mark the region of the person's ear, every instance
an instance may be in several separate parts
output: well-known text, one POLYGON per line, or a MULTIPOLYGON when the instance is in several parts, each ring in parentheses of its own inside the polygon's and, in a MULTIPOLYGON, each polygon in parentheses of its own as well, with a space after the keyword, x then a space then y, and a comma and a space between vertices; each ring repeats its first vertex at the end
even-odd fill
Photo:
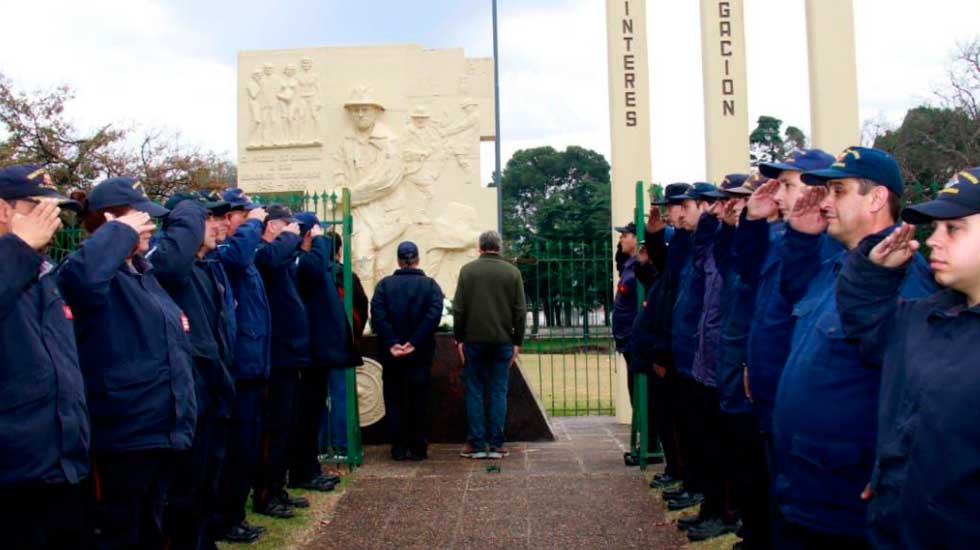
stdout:
POLYGON ((871 191, 871 210, 874 214, 885 208, 888 208, 889 198, 889 192, 887 188, 878 184, 871 191))
POLYGON ((0 199, 0 224, 7 225, 9 224, 13 214, 14 210, 13 205, 12 205, 4 199, 0 199))

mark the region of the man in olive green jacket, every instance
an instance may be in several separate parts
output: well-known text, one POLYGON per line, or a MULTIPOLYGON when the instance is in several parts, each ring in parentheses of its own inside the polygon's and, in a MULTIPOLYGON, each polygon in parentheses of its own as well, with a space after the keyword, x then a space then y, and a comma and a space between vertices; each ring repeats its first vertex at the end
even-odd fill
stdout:
POLYGON ((454 331, 461 359, 464 363, 465 397, 468 429, 467 442, 460 455, 467 458, 502 458, 508 454, 504 446, 504 425, 506 414, 509 368, 516 363, 523 340, 526 320, 526 304, 522 278, 519 270, 500 255, 502 244, 500 235, 494 231, 487 231, 479 236, 480 258, 465 265, 460 272, 453 303, 454 331), (485 409, 484 392, 489 387, 489 404, 485 409))

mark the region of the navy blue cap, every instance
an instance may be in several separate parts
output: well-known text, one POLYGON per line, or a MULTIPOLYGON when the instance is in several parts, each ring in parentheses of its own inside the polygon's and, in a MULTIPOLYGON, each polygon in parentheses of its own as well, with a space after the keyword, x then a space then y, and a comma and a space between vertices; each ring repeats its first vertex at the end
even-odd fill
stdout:
POLYGON ((231 210, 251 210, 258 207, 258 205, 251 201, 242 189, 238 188, 229 188, 224 191, 221 196, 224 201, 228 202, 231 207, 231 210))
POLYGON ((834 157, 821 149, 805 149, 803 150, 794 150, 784 159, 780 162, 770 163, 759 163, 759 170, 762 175, 772 179, 778 178, 781 172, 785 170, 790 170, 804 172, 824 169, 830 167, 835 161, 834 157))
POLYGON ((0 199, 9 200, 28 198, 52 198, 57 199, 60 206, 76 210, 80 209, 79 203, 65 197, 60 194, 49 173, 40 165, 26 164, 0 168, 0 199))
POLYGON ((874 182, 901 196, 904 188, 904 183, 899 166, 893 157, 883 150, 855 146, 847 149, 840 154, 837 159, 829 168, 804 172, 800 177, 807 185, 825 185, 828 180, 851 178, 863 178, 874 182))
POLYGON ((759 187, 771 180, 760 172, 755 172, 749 177, 739 186, 725 190, 729 195, 736 196, 747 196, 753 194, 759 187))
POLYGON ((283 220, 289 223, 298 222, 289 208, 280 204, 273 204, 266 207, 267 214, 266 221, 279 220, 283 220))
POLYGON ((397 252, 397 259, 404 261, 412 261, 418 258, 419 254, 417 245, 411 241, 403 241, 398 245, 397 252))
POLYGON ((695 182, 688 190, 687 192, 676 198, 680 200, 688 200, 686 199, 711 201, 717 198, 710 195, 710 193, 717 191, 717 187, 711 183, 703 182, 695 182))
POLYGON ((314 212, 299 212, 295 216, 296 221, 300 224, 300 234, 305 235, 313 226, 321 224, 314 212))
POLYGON ((212 215, 219 217, 223 216, 231 211, 231 204, 223 200, 221 196, 216 192, 212 191, 205 191, 203 190, 198 192, 205 202, 205 206, 212 215))
POLYGON ((980 213, 980 167, 975 167, 957 173, 938 194, 934 200, 907 207, 902 212, 902 219, 908 223, 917 224, 927 223, 936 220, 956 219, 980 213))
POLYGON ((119 206, 127 206, 146 213, 153 217, 161 217, 169 213, 169 209, 152 202, 146 194, 141 183, 133 177, 123 177, 109 178, 101 182, 92 189, 88 198, 88 205, 90 209, 95 210, 119 206))
POLYGON ((750 176, 747 174, 730 174, 725 176, 720 188, 713 191, 708 192, 704 194, 705 196, 717 199, 726 199, 732 197, 728 191, 741 187, 750 176))
POLYGON ((635 222, 631 221, 623 226, 614 227, 615 230, 620 233, 624 233, 637 234, 637 228, 635 222))
POLYGON ((682 197, 691 187, 688 183, 676 182, 666 186, 662 200, 651 202, 655 205, 665 205, 678 202, 684 199, 682 197))
POLYGON ((172 211, 179 203, 190 200, 201 204, 211 215, 218 216, 222 216, 230 210, 228 203, 220 199, 216 196, 211 196, 204 192, 182 191, 177 191, 172 194, 165 203, 164 207, 172 211))

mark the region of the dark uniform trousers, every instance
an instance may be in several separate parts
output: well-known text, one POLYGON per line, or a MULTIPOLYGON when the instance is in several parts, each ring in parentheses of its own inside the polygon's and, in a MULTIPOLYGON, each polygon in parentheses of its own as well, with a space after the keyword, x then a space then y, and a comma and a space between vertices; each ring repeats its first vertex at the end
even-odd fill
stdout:
POLYGON ((693 451, 697 456, 699 482, 705 498, 701 508, 702 517, 717 518, 725 517, 727 505, 727 494, 722 463, 725 459, 722 443, 722 420, 717 389, 702 384, 692 379, 690 420, 693 451))
POLYGON ((93 487, 96 501, 94 517, 95 526, 95 548, 108 550, 121 549, 165 549, 164 518, 165 506, 174 480, 176 459, 191 451, 176 452, 162 450, 131 451, 109 454, 96 454, 93 458, 93 487))
POLYGON ((676 411, 680 453, 684 466, 684 489, 690 492, 704 493, 705 487, 704 459, 700 443, 704 437, 703 430, 703 421, 699 418, 701 414, 699 384, 691 376, 677 375, 677 386, 679 398, 676 411))
POLYGON ((299 407, 298 403, 300 382, 300 369, 291 367, 272 367, 264 407, 261 463, 253 501, 254 508, 263 509, 271 499, 278 499, 284 493, 289 457, 289 441, 290 429, 295 425, 299 407))
POLYGON ((93 504, 91 485, 89 479, 75 484, 64 483, 18 487, 0 488, 0 528, 3 534, 2 547, 17 550, 53 550, 87 548, 92 544, 92 525, 90 516, 93 504))
MULTIPOLYGON (((220 390, 217 385, 209 385, 198 379, 196 385, 199 414, 196 424, 193 443, 190 450, 179 455, 175 462, 176 474, 167 507, 166 530, 170 549, 197 549, 206 541, 214 541, 217 535, 211 523, 218 506, 219 487, 227 449, 227 412, 234 397, 217 394, 220 390)), ((218 364, 208 358, 195 357, 195 377, 204 377, 204 373, 213 372, 218 364)))
POLYGON ((732 491, 732 500, 742 519, 744 547, 753 550, 765 550, 772 548, 769 493, 769 480, 766 465, 766 454, 765 445, 756 416, 750 413, 729 414, 723 413, 724 450, 729 458, 725 462, 725 478, 732 491))
POLYGON ((652 419, 655 423, 656 433, 660 439, 665 459, 665 474, 677 479, 683 479, 684 475, 683 459, 680 453, 680 437, 676 425, 676 411, 679 406, 677 390, 678 381, 676 373, 669 369, 663 379, 653 373, 649 374, 650 384, 649 397, 652 419))
POLYGON ((383 387, 385 410, 388 420, 393 452, 410 452, 415 456, 426 456, 430 423, 428 406, 430 389, 432 355, 422 359, 406 357, 402 358, 385 358, 383 364, 383 387))
POLYGON ((298 380, 298 407, 290 433, 289 482, 291 487, 301 486, 323 472, 318 460, 320 423, 325 408, 328 390, 328 368, 306 368, 299 371, 298 380))
POLYGON ((227 432, 227 456, 221 478, 216 514, 213 524, 216 533, 223 534, 232 527, 241 523, 246 517, 245 505, 251 488, 255 482, 261 462, 262 440, 262 408, 268 382, 260 380, 244 380, 236 382, 236 396, 233 402, 227 432))

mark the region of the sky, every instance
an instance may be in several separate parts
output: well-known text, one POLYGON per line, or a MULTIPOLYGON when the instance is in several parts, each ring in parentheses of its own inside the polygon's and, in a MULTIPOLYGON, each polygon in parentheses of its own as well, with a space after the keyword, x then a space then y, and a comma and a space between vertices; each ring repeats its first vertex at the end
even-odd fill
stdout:
MULTIPOLYGON (((26 89, 68 84, 77 92, 67 111, 79 126, 89 128, 109 122, 179 131, 183 141, 235 157, 236 61, 239 50, 413 42, 429 48, 463 47, 469 57, 492 56, 490 0, 85 0, 33 0, 29 2, 7 2, 2 11, 8 23, 0 34, 0 71, 26 89)), ((517 148, 580 145, 609 155, 609 134, 604 0, 498 0, 500 52, 501 145, 505 162, 517 148)), ((979 36, 980 0, 854 0, 860 120, 883 119, 897 124, 907 109, 933 99, 932 91, 943 84, 948 60, 957 43, 979 36)), ((694 0, 647 0, 651 95, 653 181, 695 180, 704 178, 704 144, 698 1, 694 0)), ((809 119, 804 0, 744 0, 750 128, 761 114, 772 115, 809 133, 809 119)), ((493 169, 492 145, 484 144, 481 171, 489 179, 493 169)))

